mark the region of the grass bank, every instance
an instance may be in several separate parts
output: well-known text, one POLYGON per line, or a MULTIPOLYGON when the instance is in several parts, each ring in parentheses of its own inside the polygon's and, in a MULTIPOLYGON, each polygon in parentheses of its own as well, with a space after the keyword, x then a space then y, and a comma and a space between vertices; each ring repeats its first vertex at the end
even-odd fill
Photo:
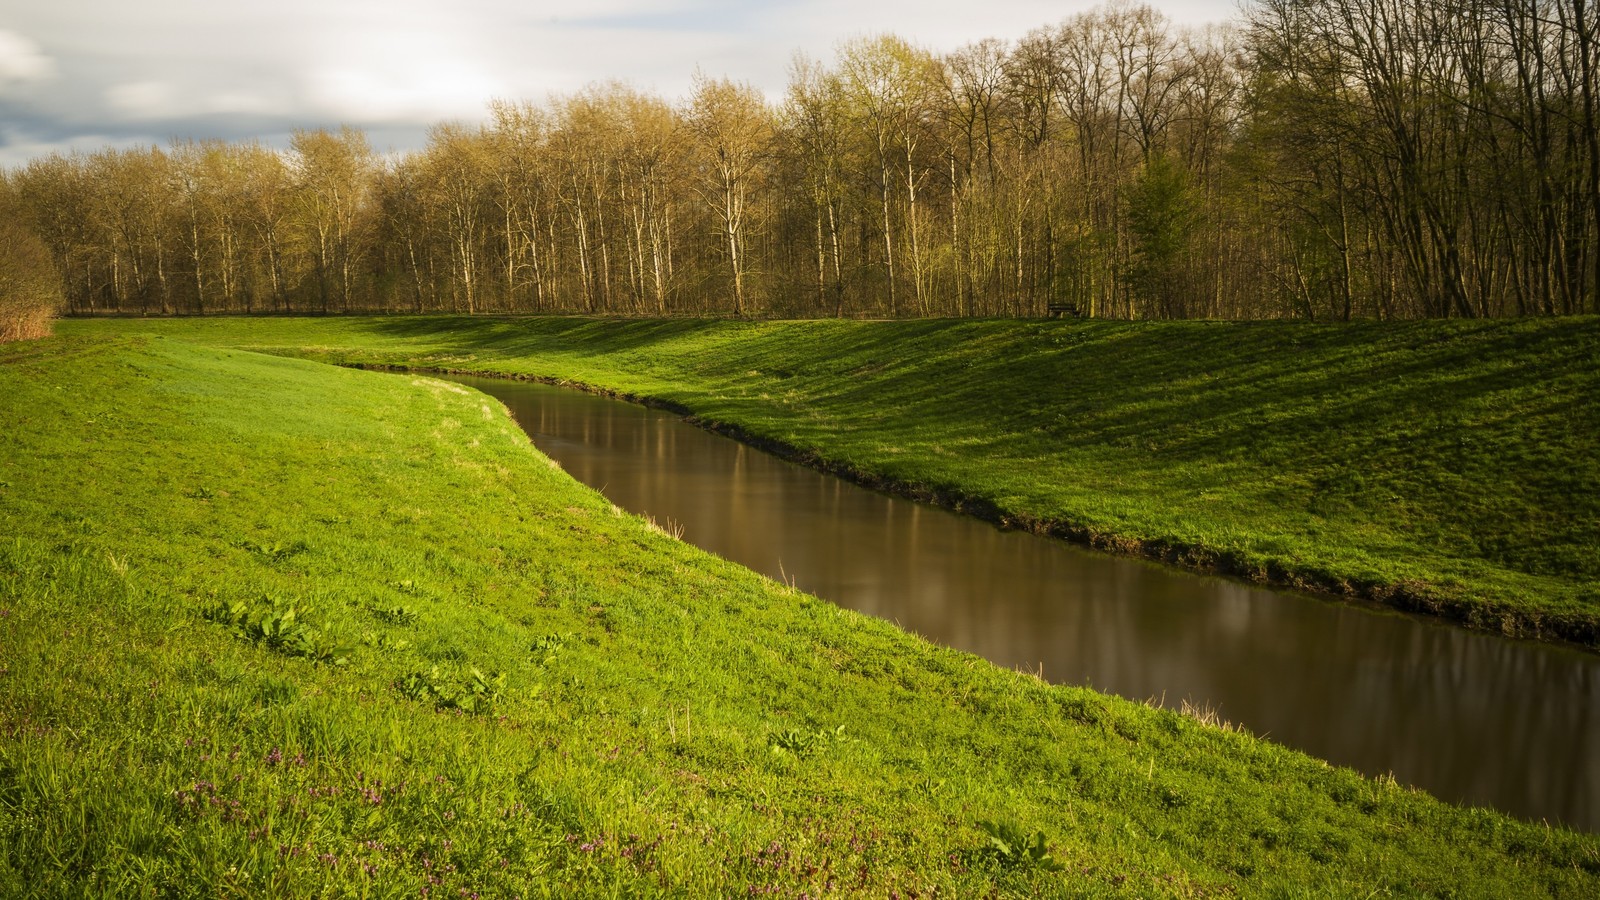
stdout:
POLYGON ((1600 319, 1347 324, 956 321, 866 323, 407 318, 78 322, 67 326, 78 333, 111 334, 147 330, 221 346, 252 347, 346 363, 423 367, 538 377, 664 401, 722 430, 826 468, 1012 524, 1115 550, 1284 585, 1370 599, 1508 634, 1600 646, 1600 319))
POLYGON ((0 349, 0 883, 0 896, 1006 896, 1593 895, 1600 882, 1600 840, 1459 807, 1183 716, 1006 671, 792 591, 673 540, 563 475, 485 396, 423 377, 382 375, 156 338, 77 335, 0 349))

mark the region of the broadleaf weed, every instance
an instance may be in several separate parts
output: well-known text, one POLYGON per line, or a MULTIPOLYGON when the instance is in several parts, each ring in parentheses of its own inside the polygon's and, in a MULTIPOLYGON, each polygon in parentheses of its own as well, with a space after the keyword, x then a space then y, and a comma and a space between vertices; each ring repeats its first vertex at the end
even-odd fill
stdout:
POLYGON ((1037 869, 1047 871, 1061 871, 1064 866, 1050 856, 1043 831, 1036 831, 1031 835, 1013 821, 983 820, 977 823, 988 839, 986 844, 966 854, 976 864, 988 864, 1004 870, 1037 869))

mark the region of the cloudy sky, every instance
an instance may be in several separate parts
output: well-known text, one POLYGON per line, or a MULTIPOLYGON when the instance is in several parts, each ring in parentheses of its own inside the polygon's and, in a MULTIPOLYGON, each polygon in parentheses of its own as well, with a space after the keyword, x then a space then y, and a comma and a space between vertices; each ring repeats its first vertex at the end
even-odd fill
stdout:
MULTIPOLYGON (((1098 3, 1093 0, 767 0, 582 0, 557 4, 540 0, 282 0, 236 3, 220 0, 4 0, 0 8, 0 168, 54 151, 211 138, 258 138, 281 146, 292 129, 350 124, 364 128, 380 151, 420 148, 428 125, 448 119, 478 121, 491 99, 539 99, 613 77, 673 99, 686 93, 695 69, 752 83, 778 98, 795 51, 828 60, 841 39, 890 31, 938 52, 984 37, 1013 38, 1098 3)), ((1151 0, 1177 23, 1198 24, 1232 18, 1236 0, 1151 0)))

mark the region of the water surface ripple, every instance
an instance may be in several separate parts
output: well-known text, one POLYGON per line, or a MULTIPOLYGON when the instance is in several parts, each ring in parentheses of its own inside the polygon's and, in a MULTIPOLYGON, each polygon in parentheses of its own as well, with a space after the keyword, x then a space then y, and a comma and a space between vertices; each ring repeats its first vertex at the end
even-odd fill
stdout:
POLYGON ((1446 799, 1600 831, 1600 658, 1566 648, 1513 641, 1407 617, 1101 554, 875 492, 790 463, 687 424, 671 414, 570 390, 506 380, 459 378, 505 403, 537 446, 570 473, 626 509, 681 526, 684 540, 848 608, 884 618, 942 644, 979 654, 1002 666, 1038 671, 1053 682, 1083 684, 1133 699, 1203 704, 1260 735, 1371 775, 1388 774, 1446 799))

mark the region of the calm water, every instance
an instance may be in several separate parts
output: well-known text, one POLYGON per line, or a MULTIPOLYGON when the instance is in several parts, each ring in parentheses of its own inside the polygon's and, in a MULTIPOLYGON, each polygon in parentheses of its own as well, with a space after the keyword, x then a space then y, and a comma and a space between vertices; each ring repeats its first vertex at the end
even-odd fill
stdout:
POLYGON ((508 381, 460 378, 504 402, 540 449, 621 507, 681 526, 685 540, 843 606, 888 619, 932 640, 1064 683, 1085 684, 1133 699, 1204 704, 1253 731, 1324 759, 1374 775, 1387 773, 1446 799, 1495 807, 1519 816, 1600 831, 1600 658, 1561 648, 1521 642, 1100 554, 891 497, 794 465, 684 423, 670 414, 568 390, 508 381))

